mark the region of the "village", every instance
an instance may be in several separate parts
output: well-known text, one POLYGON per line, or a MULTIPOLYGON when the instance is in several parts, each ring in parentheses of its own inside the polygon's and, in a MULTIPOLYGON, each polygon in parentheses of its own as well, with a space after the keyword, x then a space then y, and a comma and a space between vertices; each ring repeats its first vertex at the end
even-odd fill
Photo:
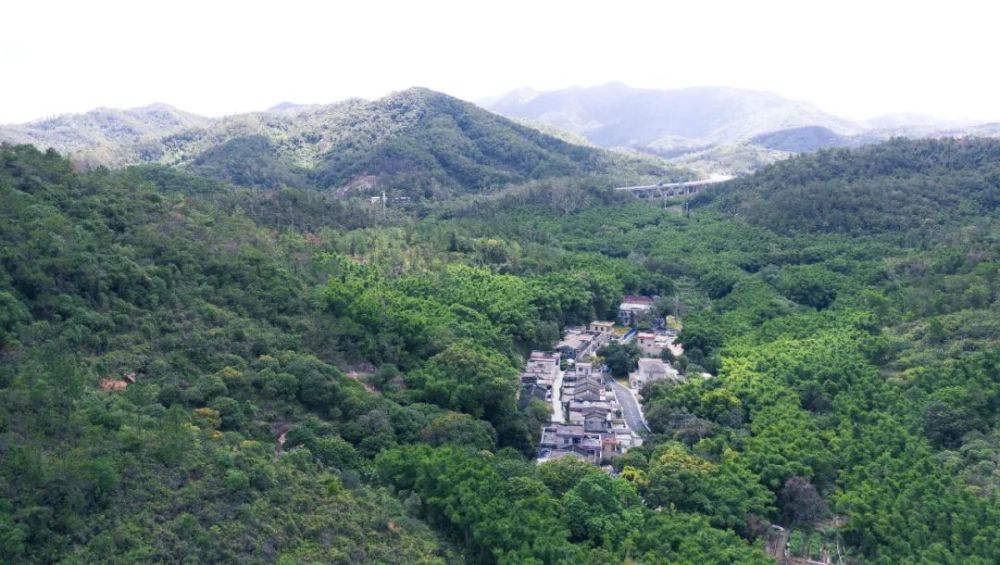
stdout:
POLYGON ((650 382, 665 380, 680 382, 683 378, 671 364, 660 357, 666 348, 675 356, 682 354, 681 346, 675 343, 677 329, 653 313, 654 297, 626 295, 619 307, 616 321, 593 321, 588 326, 567 328, 562 338, 551 351, 532 351, 521 375, 520 404, 525 407, 532 399, 543 400, 551 405, 551 422, 543 427, 537 457, 538 462, 572 456, 601 466, 630 448, 642 445, 644 434, 649 431, 641 410, 641 390, 650 382), (636 344, 640 352, 637 368, 628 375, 627 384, 614 379, 598 356, 598 351, 614 342, 636 344), (639 331, 640 320, 646 326, 653 326, 652 331, 639 331))

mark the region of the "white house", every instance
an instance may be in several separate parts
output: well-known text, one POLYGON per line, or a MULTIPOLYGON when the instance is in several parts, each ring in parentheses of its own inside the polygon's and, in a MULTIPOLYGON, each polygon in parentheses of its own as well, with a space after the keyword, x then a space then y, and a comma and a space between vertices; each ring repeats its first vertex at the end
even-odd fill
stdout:
POLYGON ((678 371, 668 364, 659 359, 653 358, 644 358, 639 360, 638 365, 638 370, 630 374, 629 383, 631 388, 639 390, 649 383, 658 380, 669 379, 678 380, 678 371))
POLYGON ((647 296, 625 295, 619 307, 618 320, 624 325, 634 325, 641 316, 651 310, 653 305, 654 299, 647 296))

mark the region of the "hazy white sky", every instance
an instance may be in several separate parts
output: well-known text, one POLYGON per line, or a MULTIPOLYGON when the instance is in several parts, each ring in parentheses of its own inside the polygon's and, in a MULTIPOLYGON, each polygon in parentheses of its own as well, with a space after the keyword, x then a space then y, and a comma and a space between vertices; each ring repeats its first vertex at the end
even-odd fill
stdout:
POLYGON ((821 109, 856 119, 892 112, 918 112, 950 118, 1000 119, 1000 2, 955 0, 934 2, 865 0, 811 1, 586 1, 506 0, 499 2, 362 0, 341 2, 176 0, 164 1, 7 1, 0 4, 0 123, 19 122, 60 113, 85 111, 98 106, 133 107, 159 101, 208 116, 262 109, 284 100, 327 103, 353 96, 371 98, 419 84, 470 100, 500 94, 519 86, 547 89, 621 81, 633 86, 659 88, 716 85, 765 90, 818 105, 821 109))

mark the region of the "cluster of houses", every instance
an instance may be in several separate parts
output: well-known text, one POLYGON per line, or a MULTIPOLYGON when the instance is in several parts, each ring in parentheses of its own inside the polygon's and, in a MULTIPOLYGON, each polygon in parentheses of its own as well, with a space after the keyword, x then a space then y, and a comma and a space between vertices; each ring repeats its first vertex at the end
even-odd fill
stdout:
POLYGON ((562 339, 555 345, 555 351, 561 354, 566 360, 580 360, 595 355, 599 349, 610 342, 613 338, 614 323, 596 321, 584 328, 568 328, 565 332, 562 339))
POLYGON ((554 402, 559 408, 553 410, 553 422, 543 428, 539 449, 539 460, 545 460, 568 456, 580 458, 595 463, 622 453, 631 447, 641 444, 642 438, 627 425, 621 416, 621 409, 615 396, 608 385, 603 371, 588 362, 576 362, 562 374, 558 396, 554 402))
POLYGON ((614 341, 635 341, 642 354, 637 370, 629 375, 629 394, 635 394, 650 382, 661 380, 681 380, 678 370, 660 359, 661 352, 668 348, 678 355, 682 352, 673 342, 676 333, 665 329, 654 332, 637 332, 633 327, 653 309, 653 297, 626 295, 620 305, 617 321, 593 321, 585 327, 568 328, 552 351, 532 351, 521 375, 520 404, 525 407, 533 398, 552 404, 552 422, 543 428, 539 449, 539 461, 565 457, 573 457, 597 463, 623 453, 628 449, 642 444, 642 437, 627 424, 604 367, 595 367, 590 360, 600 348, 614 341))
POLYGON ((629 374, 629 387, 640 392, 644 386, 650 382, 661 380, 668 380, 679 382, 681 378, 678 371, 670 364, 661 360, 661 353, 668 348, 676 357, 683 352, 679 345, 674 344, 676 333, 671 330, 659 332, 638 332, 635 336, 635 341, 642 356, 639 360, 637 370, 629 374))

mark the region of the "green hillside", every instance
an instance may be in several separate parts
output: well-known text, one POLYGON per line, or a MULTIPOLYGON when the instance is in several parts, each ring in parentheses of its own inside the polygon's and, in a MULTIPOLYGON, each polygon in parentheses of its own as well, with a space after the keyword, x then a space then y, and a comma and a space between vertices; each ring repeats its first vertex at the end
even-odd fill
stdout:
POLYGON ((615 174, 625 177, 668 175, 668 169, 652 160, 644 161, 562 141, 478 108, 472 104, 424 89, 412 89, 368 106, 367 111, 384 115, 392 122, 413 122, 389 136, 357 136, 335 143, 325 155, 314 176, 318 185, 325 186, 342 186, 361 176, 376 175, 380 185, 404 188, 429 195, 444 189, 475 191, 499 188, 509 184, 545 178, 605 174, 615 174))
POLYGON ((15 143, 32 144, 41 149, 54 148, 64 154, 73 154, 77 161, 87 165, 119 166, 153 159, 159 150, 159 138, 183 131, 206 127, 213 123, 211 119, 181 111, 165 104, 155 104, 127 110, 101 108, 79 115, 63 115, 18 125, 0 126, 0 143, 15 143))
POLYGON ((759 515, 791 532, 789 551, 796 557, 841 556, 843 563, 996 562, 1000 495, 996 459, 1000 449, 1000 323, 1000 243, 995 184, 996 142, 970 141, 894 142, 884 147, 822 153, 785 162, 719 188, 721 209, 704 193, 684 216, 636 202, 583 210, 567 215, 545 205, 527 206, 515 202, 465 210, 466 221, 481 231, 519 240, 621 258, 670 278, 676 289, 662 311, 681 316, 685 351, 676 364, 688 372, 711 371, 715 378, 652 385, 643 392, 646 416, 654 433, 648 444, 615 463, 635 477, 646 504, 696 513, 753 540, 782 538, 753 528, 759 515), (824 207, 802 210, 813 189, 851 211, 869 203, 839 193, 852 185, 873 200, 891 187, 893 200, 865 213, 866 224, 840 225, 847 211, 824 207))
MULTIPOLYGON (((523 260, 517 243, 457 234, 446 227, 378 224, 368 210, 290 190, 274 193, 234 189, 164 167, 78 173, 58 155, 24 146, 0 148, 0 301, 0 450, 0 561, 11 562, 197 561, 222 562, 444 563, 454 561, 458 547, 470 562, 517 562, 544 553, 573 561, 584 559, 589 546, 572 543, 555 498, 522 454, 533 454, 544 406, 515 407, 516 377, 525 348, 546 346, 563 325, 605 315, 624 291, 655 290, 666 281, 621 261, 608 263, 598 257, 565 255, 549 268, 525 272, 513 266, 523 260), (427 466, 451 490, 465 480, 476 480, 457 503, 389 480, 393 456, 404 453, 414 466, 426 458, 445 458, 456 466, 427 466), (489 519, 454 515, 450 505, 489 509, 489 519)), ((634 494, 621 502, 633 518, 705 537, 677 555, 724 550, 726 555, 755 556, 747 543, 690 515, 659 517, 641 513, 634 494)), ((650 545, 643 534, 622 530, 650 545)), ((612 488, 604 474, 599 488, 612 488)))
POLYGON ((238 186, 256 188, 303 187, 308 185, 307 171, 288 162, 270 139, 262 135, 235 137, 209 148, 195 157, 186 167, 190 171, 209 178, 232 183, 238 186))
MULTIPOLYGON (((0 302, 0 391, 0 492, 0 562, 216 561, 272 562, 278 558, 332 562, 448 562, 451 550, 383 490, 360 485, 352 445, 331 436, 322 458, 337 457, 339 471, 333 472, 290 440, 280 461, 275 457, 277 426, 290 427, 329 414, 335 402, 346 420, 376 409, 382 403, 332 365, 314 355, 328 338, 315 337, 315 348, 302 349, 304 315, 309 311, 308 277, 278 260, 283 244, 245 219, 226 217, 136 174, 77 174, 57 155, 22 147, 0 149, 0 302), (125 374, 136 374, 138 381, 121 394, 100 390, 101 379, 123 380, 125 374)), ((203 181, 172 176, 171 182, 201 194, 203 181)))
POLYGON ((853 138, 838 134, 827 127, 815 126, 805 126, 801 127, 785 129, 758 135, 751 138, 750 143, 768 149, 783 151, 793 153, 809 153, 824 149, 853 146, 858 144, 853 138))
POLYGON ((890 233, 905 234, 916 233, 933 238, 941 226, 994 214, 1000 201, 1000 142, 985 139, 941 140, 896 140, 854 150, 831 150, 782 162, 751 176, 736 180, 719 189, 719 202, 723 209, 745 218, 751 223, 784 232, 818 232, 864 234, 890 233))
MULTIPOLYGON (((57 154, 22 145, 0 148, 0 563, 198 562, 299 563, 773 563, 763 550, 785 532, 795 557, 834 556, 842 563, 996 563, 1000 536, 1000 242, 996 215, 997 141, 908 142, 794 158, 700 195, 686 211, 617 195, 591 171, 598 156, 481 115, 450 99, 415 90, 360 112, 369 103, 349 102, 340 116, 364 116, 351 131, 376 131, 381 116, 392 132, 355 145, 351 160, 308 163, 319 143, 296 145, 297 133, 205 140, 206 150, 240 138, 211 158, 184 157, 192 172, 281 189, 262 191, 160 165, 82 172, 57 154), (686 380, 654 383, 641 392, 651 432, 643 445, 607 462, 616 474, 571 459, 535 464, 540 425, 550 417, 546 402, 518 402, 518 376, 530 349, 551 347, 565 327, 613 317, 624 294, 660 295, 656 310, 680 318, 683 353, 672 361, 686 380), (348 180, 379 165, 379 182, 410 182, 450 199, 425 201, 417 214, 401 206, 382 209, 313 184, 319 172, 348 180), (519 184, 484 194, 499 177, 519 184), (489 146, 509 137, 510 148, 497 153, 489 146)), ((274 133, 285 122, 259 116, 274 133)))
POLYGON ((771 164, 791 157, 794 154, 773 149, 768 149, 748 143, 716 146, 707 149, 690 152, 671 158, 670 162, 677 166, 697 171, 705 175, 717 174, 722 173, 735 176, 751 174, 771 164))

